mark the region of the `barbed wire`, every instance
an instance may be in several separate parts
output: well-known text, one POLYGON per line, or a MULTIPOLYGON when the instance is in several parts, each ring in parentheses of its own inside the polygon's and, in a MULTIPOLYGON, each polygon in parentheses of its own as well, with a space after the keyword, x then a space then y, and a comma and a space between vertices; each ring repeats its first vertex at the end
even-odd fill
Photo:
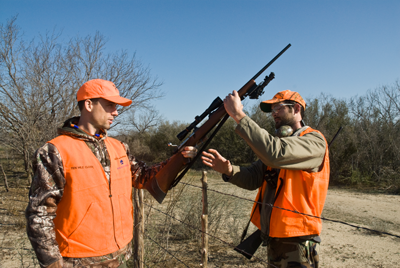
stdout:
POLYGON ((150 266, 148 266, 144 261, 140 261, 147 267, 150 268, 150 266))
POLYGON ((151 268, 151 267, 147 265, 144 261, 141 261, 141 264, 142 262, 144 266, 150 268, 151 268))
MULTIPOLYGON (((400 236, 390 233, 376 230, 365 227, 360 226, 348 223, 343 221, 330 219, 326 218, 299 212, 297 211, 279 207, 269 203, 265 204, 271 207, 287 211, 306 216, 321 219, 327 221, 338 223, 349 226, 359 229, 361 229, 380 234, 385 234, 393 237, 400 238, 400 236)), ((250 199, 238 196, 231 194, 224 193, 219 191, 208 188, 206 189, 209 191, 215 192, 217 193, 228 196, 233 197, 244 200, 249 201, 253 203, 257 203, 261 205, 264 203, 250 199)), ((204 187, 182 182, 179 183, 184 184, 193 187, 202 189, 204 187)))
POLYGON ((33 251, 33 248, 16 248, 4 247, 0 247, 1 250, 5 249, 10 250, 20 250, 33 251))
POLYGON ((179 259, 165 248, 162 246, 157 242, 145 233, 144 234, 145 236, 156 244, 166 252, 172 256, 174 258, 180 262, 187 267, 190 268, 190 266, 189 266, 181 260, 179 259))
POLYGON ((7 226, 16 226, 20 224, 13 224, 9 223, 11 224, 5 223, 0 223, 0 226, 4 226, 2 225, 7 226))
POLYGON ((238 248, 236 248, 236 246, 230 243, 225 241, 218 237, 199 229, 197 228, 199 227, 194 226, 183 221, 158 209, 151 205, 144 203, 143 204, 167 216, 181 223, 186 225, 193 229, 205 234, 226 244, 245 254, 251 256, 260 261, 264 263, 273 267, 278 268, 278 267, 272 264, 247 252, 238 248))

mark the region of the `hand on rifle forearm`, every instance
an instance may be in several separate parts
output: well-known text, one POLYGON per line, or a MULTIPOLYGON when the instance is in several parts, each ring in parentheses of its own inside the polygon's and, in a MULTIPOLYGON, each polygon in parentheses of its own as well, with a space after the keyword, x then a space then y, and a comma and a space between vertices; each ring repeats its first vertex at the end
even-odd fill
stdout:
POLYGON ((224 106, 227 113, 239 124, 241 119, 245 117, 246 115, 243 111, 243 105, 239 96, 238 92, 234 90, 232 93, 227 96, 224 100, 224 106))
POLYGON ((218 172, 222 173, 228 176, 232 176, 233 174, 233 169, 231 164, 229 160, 226 159, 218 153, 218 151, 214 149, 209 149, 207 153, 206 151, 203 152, 202 161, 205 165, 210 167, 214 170, 218 172))
POLYGON ((181 151, 182 155, 186 158, 190 158, 193 159, 197 154, 197 149, 195 147, 191 146, 185 146, 181 151))

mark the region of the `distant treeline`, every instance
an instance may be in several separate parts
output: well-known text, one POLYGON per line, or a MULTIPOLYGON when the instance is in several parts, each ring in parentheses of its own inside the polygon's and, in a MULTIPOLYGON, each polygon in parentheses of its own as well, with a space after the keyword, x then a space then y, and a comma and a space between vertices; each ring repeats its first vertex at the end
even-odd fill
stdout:
MULTIPOLYGON (((329 144, 340 127, 344 127, 330 147, 331 175, 330 184, 371 189, 391 193, 400 194, 400 180, 399 176, 400 166, 400 85, 398 81, 392 85, 380 87, 367 93, 363 96, 358 96, 347 99, 338 99, 323 94, 316 98, 307 100, 307 106, 304 120, 306 124, 323 132, 329 144)), ((167 146, 168 143, 179 144, 176 135, 186 127, 189 123, 163 121, 143 131, 130 131, 118 137, 129 144, 132 152, 138 159, 151 163, 166 160, 173 152, 173 148, 167 146)), ((215 137, 208 147, 216 149, 234 164, 247 165, 256 160, 257 158, 250 148, 234 131, 236 123, 230 118, 215 137)), ((274 134, 274 123, 270 114, 265 114, 259 109, 257 104, 247 110, 247 114, 262 127, 274 134)), ((204 168, 199 160, 194 168, 204 168)))

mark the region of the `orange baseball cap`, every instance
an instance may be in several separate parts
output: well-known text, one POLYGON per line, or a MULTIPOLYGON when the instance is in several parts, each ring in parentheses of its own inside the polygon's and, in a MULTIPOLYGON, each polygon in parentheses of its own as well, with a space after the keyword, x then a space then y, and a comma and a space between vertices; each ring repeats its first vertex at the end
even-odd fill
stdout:
POLYGON ((295 92, 290 90, 287 90, 279 92, 270 100, 267 100, 260 103, 260 109, 265 112, 268 113, 272 111, 271 106, 272 104, 284 102, 284 101, 289 100, 294 101, 298 103, 303 106, 305 111, 306 105, 306 104, 304 100, 298 92, 295 92))
POLYGON ((119 91, 113 82, 101 79, 94 79, 88 81, 81 86, 77 93, 77 100, 78 102, 82 100, 97 98, 102 98, 115 103, 122 106, 129 106, 132 102, 132 100, 125 98, 120 96, 119 91))

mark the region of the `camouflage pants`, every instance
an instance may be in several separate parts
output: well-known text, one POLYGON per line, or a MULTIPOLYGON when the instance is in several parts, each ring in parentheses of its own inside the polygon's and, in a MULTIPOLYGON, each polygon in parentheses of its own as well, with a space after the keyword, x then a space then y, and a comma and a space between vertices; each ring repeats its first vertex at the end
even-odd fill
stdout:
POLYGON ((68 258, 64 257, 63 259, 64 263, 63 268, 126 268, 127 266, 126 264, 128 260, 132 255, 132 243, 128 243, 128 245, 121 249, 116 252, 102 256, 98 257, 74 258, 68 258))
POLYGON ((318 268, 319 266, 319 243, 315 242, 312 240, 301 240, 298 238, 273 238, 268 246, 268 262, 273 265, 267 266, 270 268, 276 267, 283 268, 318 268))
POLYGON ((122 256, 116 259, 101 261, 93 262, 89 262, 87 258, 80 260, 77 258, 74 259, 70 258, 64 258, 64 263, 63 268, 126 268, 126 259, 125 261, 123 254, 122 256))
POLYGON ((69 258, 64 258, 64 264, 63 268, 93 268, 126 268, 126 261, 122 255, 120 258, 109 260, 94 262, 88 262, 87 258, 80 260, 77 258, 73 259, 69 258))

